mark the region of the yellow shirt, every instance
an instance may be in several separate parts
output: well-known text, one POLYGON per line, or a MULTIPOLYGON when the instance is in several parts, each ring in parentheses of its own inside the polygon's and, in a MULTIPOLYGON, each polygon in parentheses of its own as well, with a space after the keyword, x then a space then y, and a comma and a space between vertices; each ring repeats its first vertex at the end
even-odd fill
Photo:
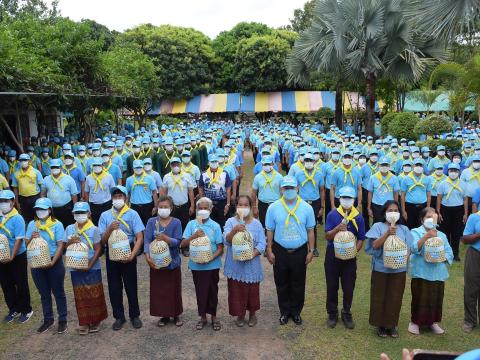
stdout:
POLYGON ((28 197, 36 195, 40 192, 39 187, 37 183, 37 174, 31 166, 25 171, 22 169, 20 169, 14 174, 16 182, 12 182, 12 186, 18 187, 19 195, 24 197, 28 197))
POLYGON ((7 180, 1 173, 0 175, 0 191, 3 190, 8 189, 9 187, 9 185, 7 180))

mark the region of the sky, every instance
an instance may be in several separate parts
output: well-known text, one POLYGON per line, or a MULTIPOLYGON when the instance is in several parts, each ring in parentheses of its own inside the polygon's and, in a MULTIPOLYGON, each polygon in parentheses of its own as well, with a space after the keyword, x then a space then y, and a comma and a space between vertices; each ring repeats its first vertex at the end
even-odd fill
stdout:
POLYGON ((76 21, 88 18, 104 25, 113 30, 122 31, 144 23, 151 23, 155 25, 167 24, 186 27, 192 27, 213 38, 222 31, 230 29, 238 23, 243 21, 264 23, 271 27, 277 27, 289 24, 289 20, 293 15, 293 10, 302 7, 306 0, 155 0, 59 0, 59 8, 62 14, 76 21))

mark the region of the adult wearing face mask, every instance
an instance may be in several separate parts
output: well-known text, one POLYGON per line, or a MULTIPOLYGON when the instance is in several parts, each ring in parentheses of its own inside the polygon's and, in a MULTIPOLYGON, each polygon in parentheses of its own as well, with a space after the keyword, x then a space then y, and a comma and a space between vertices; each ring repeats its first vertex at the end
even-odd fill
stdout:
POLYGON ((377 327, 377 335, 382 338, 389 336, 396 338, 399 336, 397 329, 406 280, 407 266, 396 269, 392 269, 384 267, 383 252, 383 247, 386 240, 390 235, 395 235, 399 238, 410 248, 413 240, 410 231, 406 226, 397 224, 400 219, 400 211, 399 202, 392 200, 387 200, 381 210, 381 221, 374 223, 372 227, 366 234, 367 241, 365 247, 366 253, 372 256, 372 260, 371 264, 372 268, 370 293, 370 312, 369 321, 370 325, 377 327))
POLYGON ((52 159, 50 162, 51 174, 45 178, 42 187, 42 197, 48 197, 52 202, 52 208, 55 218, 60 221, 63 225, 65 227, 74 223, 73 213, 72 212, 74 204, 77 202, 77 198, 78 192, 76 184, 74 180, 71 176, 67 175, 62 172, 62 163, 61 159, 52 159))
POLYGON ((215 221, 223 228, 228 213, 230 209, 231 189, 232 183, 228 173, 219 167, 218 158, 215 154, 209 155, 209 168, 201 175, 199 183, 199 195, 202 197, 207 197, 212 200, 213 206, 211 217, 215 221))
POLYGON ((79 145, 76 159, 80 166, 76 165, 78 166, 85 176, 90 172, 90 170, 87 166, 88 160, 89 158, 86 153, 86 147, 83 145, 79 145))
POLYGON ((75 223, 66 228, 66 235, 64 240, 66 248, 75 243, 82 243, 88 247, 88 267, 84 270, 70 270, 70 274, 72 283, 74 297, 79 324, 78 333, 85 336, 89 333, 95 333, 99 331, 101 322, 108 317, 103 285, 102 280, 100 257, 102 253, 101 235, 98 229, 92 222, 90 218, 90 208, 87 202, 76 202, 72 211, 75 223))
POLYGON ((44 268, 31 269, 31 275, 37 289, 40 294, 43 313, 43 323, 37 330, 38 333, 43 333, 50 329, 54 322, 54 317, 51 296, 54 295, 58 314, 58 326, 57 333, 64 333, 67 329, 67 305, 64 284, 65 270, 62 258, 64 247, 65 232, 62 224, 53 216, 51 199, 46 198, 41 198, 36 201, 34 206, 35 214, 35 219, 29 222, 27 228, 25 236, 27 248, 33 238, 41 237, 47 242, 49 249, 51 259, 51 263, 44 268))
POLYGON ((18 160, 17 159, 17 155, 15 150, 10 150, 8 153, 8 165, 9 173, 10 177, 14 177, 13 176, 20 167, 21 167, 18 160))
POLYGON ((460 261, 459 252, 459 243, 463 232, 463 228, 468 216, 468 198, 465 192, 466 185, 463 181, 459 179, 460 172, 460 168, 458 164, 452 163, 448 165, 448 178, 439 185, 437 189, 437 195, 436 210, 439 215, 440 230, 446 235, 453 251, 455 261, 460 261))
POLYGON ((30 222, 34 217, 33 205, 38 198, 40 198, 41 188, 43 181, 41 173, 32 167, 30 161, 30 157, 26 154, 21 154, 19 158, 20 164, 20 168, 13 175, 11 179, 12 181, 12 187, 15 193, 16 205, 17 210, 22 214, 26 222, 30 222))
POLYGON ((436 149, 437 155, 431 159, 429 163, 428 164, 428 170, 431 174, 439 163, 443 166, 448 165, 450 162, 450 158, 449 160, 447 156, 446 158, 446 150, 444 146, 443 145, 439 145, 436 149))
POLYGON ((178 327, 184 325, 180 317, 183 312, 182 295, 182 286, 181 259, 179 249, 182 238, 182 226, 180 220, 172 216, 174 205, 173 201, 171 197, 162 195, 159 199, 157 216, 150 218, 146 226, 144 241, 144 250, 145 258, 150 268, 150 316, 160 317, 157 326, 164 327, 173 318, 174 324, 178 327), (163 241, 169 246, 170 254, 172 261, 166 268, 156 269, 154 261, 150 256, 150 245, 154 240, 163 241))
POLYGON ((382 157, 379 162, 379 171, 375 172, 370 178, 367 187, 368 192, 367 195, 367 202, 368 216, 373 219, 373 224, 382 221, 384 204, 388 201, 394 200, 398 202, 398 194, 400 190, 400 184, 397 177, 390 172, 390 163, 388 157, 382 157))
POLYGON ((91 211, 91 218, 94 225, 98 226, 98 222, 101 214, 111 208, 112 206, 111 190, 115 185, 113 177, 103 169, 103 158, 94 158, 92 162, 92 173, 87 176, 85 183, 85 199, 88 199, 91 211))
POLYGON ((412 160, 410 156, 410 151, 408 147, 403 147, 402 150, 402 157, 399 159, 397 161, 394 166, 394 172, 397 174, 401 173, 402 170, 405 163, 412 160))
MULTIPOLYGON (((470 159, 471 159, 471 163, 469 167, 464 170, 461 174, 460 179, 466 183, 466 187, 465 191, 469 201, 469 211, 472 206, 472 199, 474 195, 476 190, 480 187, 480 156, 473 155, 470 159)), ((468 212, 471 213, 471 211, 468 212)))
POLYGON ((339 189, 339 199, 340 205, 336 208, 332 209, 327 216, 325 227, 325 235, 327 242, 327 246, 324 265, 327 290, 327 297, 326 308, 328 315, 327 326, 333 329, 336 325, 338 320, 338 291, 341 280, 343 295, 343 305, 341 316, 344 326, 348 329, 353 329, 355 325, 353 319, 351 312, 351 308, 356 278, 357 263, 356 258, 348 260, 341 260, 336 258, 335 254, 333 241, 337 233, 341 231, 348 231, 352 232, 357 240, 356 247, 359 252, 362 248, 365 237, 365 223, 363 218, 359 211, 354 207, 355 196, 356 196, 354 188, 346 186, 339 189))
POLYGON ((330 197, 332 180, 334 172, 339 168, 341 164, 340 159, 340 150, 336 148, 331 150, 331 158, 328 162, 324 163, 322 167, 322 171, 325 177, 325 214, 329 213, 331 209, 331 204, 330 197))
POLYGON ((304 170, 304 159, 306 152, 307 154, 307 150, 304 146, 298 150, 298 156, 296 162, 292 164, 288 172, 288 175, 291 176, 295 177, 296 173, 304 170))
POLYGON ((414 162, 413 172, 411 172, 401 180, 401 197, 402 215, 408 226, 411 230, 419 226, 419 215, 422 209, 426 207, 430 207, 431 197, 432 178, 423 174, 424 168, 423 159, 417 158, 414 162))
POLYGON ((74 160, 75 158, 72 152, 65 152, 64 157, 62 170, 64 174, 68 175, 74 179, 77 189, 78 196, 83 199, 84 187, 86 177, 81 167, 81 165, 77 165, 74 160))
POLYGON ((368 210, 369 208, 368 201, 368 197, 369 193, 368 188, 369 182, 371 177, 378 172, 379 168, 378 158, 378 150, 372 149, 369 154, 369 160, 366 165, 361 168, 360 173, 362 181, 362 215, 365 219, 365 223, 366 231, 368 231, 370 227, 369 220, 370 215, 368 210))
POLYGON ((437 191, 439 186, 443 181, 447 179, 447 176, 444 174, 442 165, 438 162, 436 170, 430 175, 432 179, 431 200, 431 207, 435 208, 436 210, 437 200, 437 191))
MULTIPOLYGON (((217 148, 216 152, 219 162, 218 166, 224 170, 228 175, 232 183, 231 188, 230 204, 236 204, 236 199, 238 192, 237 193, 238 188, 238 184, 240 180, 238 171, 234 164, 228 163, 228 157, 225 152, 223 148, 217 148)), ((227 215, 232 215, 235 211, 234 206, 231 206, 227 215)))
POLYGON ((98 226, 102 241, 102 245, 106 247, 106 266, 110 300, 115 321, 111 328, 115 331, 121 330, 125 322, 126 323, 123 302, 123 290, 124 288, 128 298, 129 316, 133 328, 138 329, 142 327, 142 323, 139 317, 140 313, 138 301, 137 270, 137 256, 143 248, 143 233, 145 227, 138 213, 127 205, 127 199, 128 193, 126 188, 122 186, 116 186, 111 189, 112 203, 112 207, 101 214, 98 226), (127 236, 130 244, 131 251, 131 255, 129 259, 121 262, 111 261, 109 257, 108 246, 108 240, 112 232, 120 228, 127 236))
POLYGON ((30 302, 30 294, 28 281, 26 248, 24 240, 25 236, 25 222, 23 218, 14 207, 15 194, 9 190, 2 190, 0 193, 0 234, 4 235, 8 240, 8 244, 10 253, 10 258, 0 263, 0 284, 2 288, 6 305, 8 308, 9 312, 3 319, 4 323, 12 323, 16 318, 18 323, 24 323, 28 321, 33 314, 32 308, 30 302))
POLYGON ((236 325, 242 328, 245 324, 245 320, 246 312, 249 312, 248 326, 252 327, 256 325, 257 321, 256 313, 260 308, 260 282, 263 281, 263 272, 260 255, 265 251, 266 245, 265 234, 264 229, 259 221, 253 218, 252 209, 252 200, 249 196, 241 195, 238 199, 235 216, 228 219, 225 226, 224 233, 224 243, 227 248, 224 269, 224 274, 227 278, 228 282, 228 294, 229 312, 231 316, 237 316, 236 325), (237 261, 233 259, 231 242, 234 236, 238 233, 243 231, 247 231, 251 234, 253 241, 253 259, 245 261, 237 261))
POLYGON ((157 192, 160 194, 162 187, 163 182, 161 177, 159 173, 153 170, 153 164, 152 159, 146 157, 143 161, 144 167, 144 171, 145 173, 153 178, 157 189, 157 192))
POLYGON ((221 264, 221 257, 223 253, 223 238, 221 229, 219 224, 210 218, 213 207, 212 201, 206 197, 202 197, 196 202, 197 218, 189 222, 183 234, 183 239, 181 243, 181 248, 188 248, 192 240, 200 237, 207 236, 211 243, 212 259, 209 263, 203 264, 198 264, 189 259, 189 267, 191 270, 196 293, 198 314, 200 319, 196 326, 196 330, 202 330, 207 324, 207 314, 211 314, 211 322, 213 330, 217 331, 221 330, 221 324, 217 319, 218 293, 219 271, 221 264))
POLYGON ((253 216, 257 217, 262 225, 265 226, 265 217, 269 206, 276 201, 280 199, 281 196, 280 187, 283 177, 281 174, 274 169, 273 157, 267 156, 261 160, 262 169, 260 173, 256 175, 253 181, 251 194, 253 203, 252 210, 253 216))
POLYGON ((304 306, 305 294, 306 272, 307 265, 313 260, 314 241, 315 215, 311 206, 299 197, 297 191, 298 183, 296 179, 290 176, 285 176, 281 184, 282 197, 269 206, 266 216, 267 242, 267 256, 269 261, 273 266, 274 277, 277 293, 279 309, 281 315, 279 321, 281 325, 287 324, 290 316, 296 325, 302 325, 301 312, 304 306))
MULTIPOLYGON (((299 186, 299 196, 305 201, 312 206, 315 215, 316 223, 317 225, 323 217, 323 203, 325 200, 325 191, 323 174, 319 169, 315 167, 315 161, 313 155, 308 152, 305 156, 304 168, 302 172, 298 172, 295 177, 299 186)), ((317 245, 317 229, 315 225, 314 232, 314 237, 315 241, 313 253, 315 257, 319 256, 317 245)))
POLYGON ((103 150, 101 154, 102 155, 104 170, 110 174, 113 178, 116 185, 122 185, 122 172, 119 166, 118 165, 113 163, 110 150, 103 150))
POLYGON ((180 156, 174 149, 173 139, 171 138, 166 138, 164 144, 164 150, 158 157, 157 163, 157 167, 158 171, 162 177, 162 178, 171 171, 170 164, 170 160, 174 157, 180 157, 180 156))
POLYGON ((330 200, 331 208, 334 209, 339 203, 340 189, 344 187, 350 187, 354 189, 357 204, 360 211, 362 210, 362 180, 360 171, 352 165, 352 152, 346 151, 343 155, 339 168, 333 173, 330 194, 330 200))
POLYGON ((182 172, 190 175, 191 177, 195 182, 194 191, 194 195, 198 195, 198 185, 200 178, 201 174, 200 170, 198 166, 192 163, 192 155, 190 151, 185 149, 181 155, 182 164, 181 165, 181 170, 182 172))
POLYGON ((436 213, 435 209, 427 207, 420 212, 421 226, 411 231, 413 239, 411 246, 410 266, 411 288, 412 297, 411 308, 411 320, 408 329, 409 332, 415 335, 420 335, 420 327, 427 326, 437 335, 445 333, 438 323, 442 321, 442 315, 445 281, 449 277, 447 265, 451 265, 453 261, 453 252, 444 233, 440 231, 436 230, 438 213, 436 213), (426 262, 424 255, 425 251, 425 243, 429 238, 439 237, 443 242, 446 260, 445 262, 437 263, 426 262))
POLYGON ((92 144, 92 153, 91 157, 87 160, 87 171, 89 174, 93 172, 92 166, 93 168, 93 163, 94 159, 99 158, 101 158, 101 149, 100 144, 94 143, 96 144, 92 144))

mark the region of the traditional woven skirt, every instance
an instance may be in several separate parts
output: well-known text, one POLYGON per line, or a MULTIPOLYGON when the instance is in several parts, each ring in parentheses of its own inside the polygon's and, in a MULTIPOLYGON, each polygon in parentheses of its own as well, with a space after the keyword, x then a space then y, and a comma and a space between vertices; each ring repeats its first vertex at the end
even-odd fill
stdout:
POLYGON ((229 314, 233 316, 245 316, 247 310, 250 312, 254 312, 260 310, 260 290, 259 283, 249 283, 237 281, 238 280, 228 279, 228 292, 229 314))
POLYGON ((441 322, 442 318, 442 314, 444 293, 444 281, 428 281, 423 279, 415 278, 411 282, 412 303, 411 304, 411 321, 420 326, 429 326, 436 322, 441 322))
POLYGON ((183 313, 182 294, 182 289, 181 268, 179 267, 173 270, 167 269, 150 269, 150 315, 158 317, 177 317, 183 313))
POLYGON ((213 270, 206 270, 204 271, 192 270, 192 275, 195 287, 197 301, 197 305, 198 311, 199 316, 204 316, 207 314, 214 316, 216 316, 217 307, 218 303, 218 291, 219 273, 219 269, 215 269, 213 270))
POLYGON ((406 272, 396 273, 387 273, 372 271, 371 278, 370 311, 369 322, 372 326, 388 328, 392 328, 397 326, 405 287, 406 277, 406 272))
POLYGON ((77 271, 71 271, 71 276, 74 294, 75 303, 80 326, 83 326, 93 324, 97 324, 104 320, 108 317, 107 308, 105 300, 103 285, 102 281, 101 270, 91 270, 87 272, 77 271))

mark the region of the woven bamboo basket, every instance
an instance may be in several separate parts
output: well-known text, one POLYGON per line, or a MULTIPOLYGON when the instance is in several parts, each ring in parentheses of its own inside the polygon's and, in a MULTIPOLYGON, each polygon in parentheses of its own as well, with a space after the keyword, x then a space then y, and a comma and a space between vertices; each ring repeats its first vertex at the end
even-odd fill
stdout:
POLYGON ((112 261, 119 261, 128 260, 131 255, 131 250, 129 241, 127 236, 123 230, 117 229, 112 232, 108 240, 109 252, 109 259, 112 261))
POLYGON ((190 253, 190 257, 192 261, 198 264, 205 264, 210 262, 213 258, 213 254, 211 248, 211 244, 210 240, 207 236, 203 236, 192 240, 190 243, 190 247, 189 249, 190 253))
POLYGON ((156 240, 151 243, 149 248, 150 252, 150 257, 154 264, 156 269, 164 268, 169 266, 172 260, 170 250, 168 244, 164 241, 160 240, 156 240))
POLYGON ((89 253, 88 246, 81 242, 77 243, 74 243, 68 246, 66 250, 65 259, 65 263, 66 267, 77 270, 83 270, 88 268, 89 262, 89 256, 88 258, 89 253))
POLYGON ((408 248, 406 244, 399 237, 395 235, 391 235, 387 237, 387 238, 383 246, 383 259, 385 267, 391 269, 398 269, 403 268, 407 266, 408 256, 408 248))
POLYGON ((342 260, 347 260, 355 258, 357 254, 356 241, 356 237, 352 232, 348 231, 340 231, 335 235, 333 243, 334 245, 335 257, 342 260))
POLYGON ((1 234, 0 235, 0 262, 9 260, 11 255, 10 252, 9 243, 8 239, 5 235, 1 234))
POLYGON ((424 258, 426 262, 433 263, 441 263, 446 261, 444 242, 440 237, 434 237, 426 240, 424 244, 424 258))
POLYGON ((253 250, 253 239, 251 235, 248 231, 241 231, 234 235, 232 242, 232 251, 233 259, 237 261, 247 261, 252 259, 254 251, 253 250))
POLYGON ((45 267, 51 264, 51 259, 48 244, 44 239, 40 237, 36 237, 31 240, 27 248, 27 257, 29 265, 32 269, 41 268, 45 267))

